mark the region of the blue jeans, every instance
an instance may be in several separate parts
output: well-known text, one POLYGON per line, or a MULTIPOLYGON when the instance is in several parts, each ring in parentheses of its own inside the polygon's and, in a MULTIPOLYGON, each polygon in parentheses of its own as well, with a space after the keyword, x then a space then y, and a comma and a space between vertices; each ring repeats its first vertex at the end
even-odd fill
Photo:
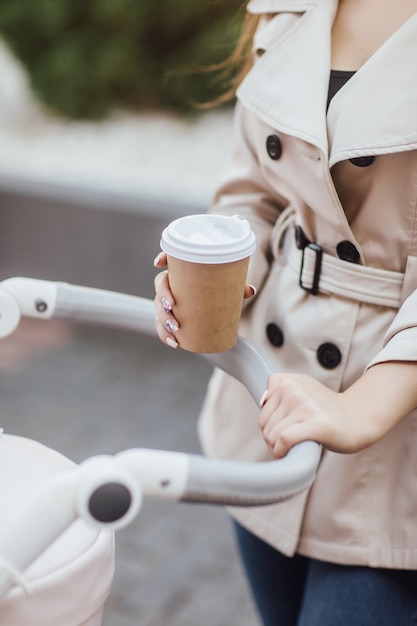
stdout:
POLYGON ((323 562, 298 555, 288 558, 234 522, 238 546, 259 615, 264 626, 417 626, 417 572, 341 565, 323 562))

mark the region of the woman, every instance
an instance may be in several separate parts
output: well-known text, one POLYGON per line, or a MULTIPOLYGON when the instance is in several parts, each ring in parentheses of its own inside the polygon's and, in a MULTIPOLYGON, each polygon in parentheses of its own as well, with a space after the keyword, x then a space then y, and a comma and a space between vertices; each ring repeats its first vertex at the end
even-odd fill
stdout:
MULTIPOLYGON (((233 163, 214 200, 210 211, 247 216, 257 236, 258 249, 251 262, 248 281, 258 289, 256 297, 247 300, 240 330, 276 364, 277 372, 269 379, 260 414, 240 385, 219 371, 214 373, 200 421, 201 440, 207 455, 260 461, 283 456, 294 443, 312 438, 325 446, 317 477, 311 489, 283 504, 251 510, 233 510, 239 544, 263 624, 270 626, 417 625, 417 352, 417 101, 417 0, 251 0, 247 11, 260 21, 253 42, 254 64, 237 90, 236 139, 233 163)), ((163 271, 156 279, 157 330, 162 340, 175 347, 175 323, 167 274, 163 271)), ((163 268, 166 258, 159 254, 155 266, 163 268)), ((252 295, 249 283, 245 295, 252 295)))

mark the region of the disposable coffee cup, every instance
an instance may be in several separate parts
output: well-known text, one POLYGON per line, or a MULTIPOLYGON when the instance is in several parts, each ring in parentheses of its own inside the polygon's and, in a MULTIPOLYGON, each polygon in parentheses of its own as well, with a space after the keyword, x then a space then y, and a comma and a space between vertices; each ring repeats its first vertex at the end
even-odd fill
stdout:
POLYGON ((161 248, 167 253, 170 289, 175 301, 173 313, 179 324, 175 337, 180 347, 191 352, 208 353, 224 352, 233 347, 237 340, 249 259, 256 247, 255 238, 248 221, 239 215, 225 216, 213 214, 196 214, 173 220, 162 233, 161 248))

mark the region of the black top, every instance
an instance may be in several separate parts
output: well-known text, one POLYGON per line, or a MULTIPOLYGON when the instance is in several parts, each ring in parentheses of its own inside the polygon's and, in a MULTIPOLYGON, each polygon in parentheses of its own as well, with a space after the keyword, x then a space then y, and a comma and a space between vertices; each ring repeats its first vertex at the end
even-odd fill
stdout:
POLYGON ((330 75, 328 95, 327 106, 328 107, 332 98, 355 73, 355 71, 331 70, 330 75))

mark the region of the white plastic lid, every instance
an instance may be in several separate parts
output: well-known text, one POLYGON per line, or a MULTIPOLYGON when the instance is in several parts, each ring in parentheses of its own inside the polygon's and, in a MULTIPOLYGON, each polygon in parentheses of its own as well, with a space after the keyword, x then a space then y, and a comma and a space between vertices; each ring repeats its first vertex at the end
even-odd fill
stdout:
POLYGON ((212 214, 198 214, 179 218, 170 223, 163 231, 160 245, 163 251, 176 258, 190 262, 216 264, 236 261, 250 256, 256 250, 256 239, 248 221, 239 215, 227 216, 212 214))

